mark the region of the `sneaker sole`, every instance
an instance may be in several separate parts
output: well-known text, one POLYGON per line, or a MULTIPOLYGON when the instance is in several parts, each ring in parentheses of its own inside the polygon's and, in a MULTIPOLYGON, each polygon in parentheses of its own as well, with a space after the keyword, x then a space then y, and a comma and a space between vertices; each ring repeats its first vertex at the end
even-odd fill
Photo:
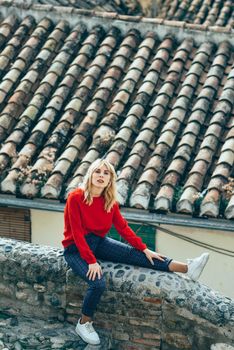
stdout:
POLYGON ((84 337, 83 336, 76 327, 75 330, 76 332, 83 341, 91 345, 100 345, 100 341, 96 342, 95 341, 91 341, 88 339, 84 337))

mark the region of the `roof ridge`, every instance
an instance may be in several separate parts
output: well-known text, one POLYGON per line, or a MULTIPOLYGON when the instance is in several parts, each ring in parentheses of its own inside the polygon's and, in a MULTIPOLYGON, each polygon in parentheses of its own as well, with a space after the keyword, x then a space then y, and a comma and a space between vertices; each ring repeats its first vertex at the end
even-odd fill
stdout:
MULTIPOLYGON (((40 20, 42 14, 54 20, 58 21, 62 19, 68 19, 71 15, 70 19, 75 23, 77 23, 77 16, 82 16, 90 18, 91 24, 98 23, 98 19, 102 19, 99 24, 103 24, 103 19, 113 21, 117 21, 122 30, 126 32, 126 31, 131 28, 126 26, 126 22, 135 23, 134 25, 135 29, 137 23, 144 32, 157 28, 151 27, 156 25, 163 27, 169 31, 173 28, 177 28, 179 36, 181 36, 181 28, 186 36, 193 35, 193 31, 205 34, 206 39, 209 33, 213 37, 212 39, 217 43, 224 40, 224 38, 219 39, 215 34, 218 33, 226 35, 229 40, 234 41, 233 29, 230 26, 222 27, 215 25, 187 23, 183 21, 175 20, 169 20, 157 17, 151 18, 142 16, 124 15, 119 14, 116 12, 104 12, 92 10, 82 9, 71 7, 59 6, 40 4, 35 4, 30 0, 0 0, 0 6, 1 10, 5 15, 13 13, 22 16, 27 14, 32 14, 40 20), (16 12, 18 8, 20 11, 16 12)), ((195 37, 195 40, 199 42, 205 38, 195 37)), ((165 30, 162 30, 162 35, 165 35, 165 30)), ((106 21, 104 27, 107 27, 108 23, 106 21)), ((173 33, 177 34, 175 30, 173 33)))

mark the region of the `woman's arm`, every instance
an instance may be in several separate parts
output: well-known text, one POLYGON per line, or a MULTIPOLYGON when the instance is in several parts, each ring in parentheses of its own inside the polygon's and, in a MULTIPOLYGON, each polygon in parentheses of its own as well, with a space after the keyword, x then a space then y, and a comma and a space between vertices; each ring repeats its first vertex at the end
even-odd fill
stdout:
POLYGON ((145 254, 147 258, 150 262, 153 266, 154 264, 153 258, 163 261, 165 260, 165 256, 155 252, 147 248, 144 250, 143 251, 145 254))
POLYGON ((89 246, 86 241, 84 235, 84 230, 82 226, 82 219, 80 210, 79 205, 79 198, 77 198, 76 194, 71 193, 68 197, 65 209, 65 217, 68 216, 69 223, 68 223, 70 226, 73 239, 79 251, 82 258, 89 264, 93 264, 97 262, 95 257, 89 246))
POLYGON ((135 248, 142 251, 146 249, 147 249, 147 245, 143 243, 141 238, 136 235, 134 231, 130 228, 127 222, 123 217, 120 212, 118 204, 116 203, 114 208, 113 219, 113 224, 120 235, 129 243, 135 248))
POLYGON ((123 217, 120 212, 118 205, 116 203, 116 209, 113 216, 113 223, 116 229, 121 236, 134 247, 144 252, 147 258, 151 263, 153 265, 154 265, 153 258, 155 258, 159 260, 164 261, 165 258, 166 257, 153 251, 147 248, 147 246, 142 242, 141 238, 137 236, 134 232, 129 226, 127 222, 123 217))

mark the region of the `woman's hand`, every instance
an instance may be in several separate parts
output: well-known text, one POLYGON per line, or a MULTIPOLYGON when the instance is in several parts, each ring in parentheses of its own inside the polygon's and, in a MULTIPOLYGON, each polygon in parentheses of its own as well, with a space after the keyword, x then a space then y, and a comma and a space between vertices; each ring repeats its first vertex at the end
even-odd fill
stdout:
POLYGON ((88 265, 89 267, 88 271, 86 275, 87 276, 89 280, 95 280, 97 274, 98 278, 99 279, 100 279, 102 274, 101 266, 96 262, 97 263, 90 264, 88 265))
POLYGON ((155 258, 159 260, 163 261, 165 260, 165 256, 164 256, 153 251, 147 248, 144 250, 143 251, 145 254, 147 258, 150 262, 153 266, 154 265, 153 258, 155 258))

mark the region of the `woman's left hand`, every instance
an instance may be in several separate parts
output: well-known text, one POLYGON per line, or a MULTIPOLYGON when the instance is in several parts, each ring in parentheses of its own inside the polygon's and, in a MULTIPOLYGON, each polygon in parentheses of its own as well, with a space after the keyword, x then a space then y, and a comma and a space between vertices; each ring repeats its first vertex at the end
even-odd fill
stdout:
POLYGON ((157 259, 161 261, 164 261, 165 260, 165 256, 157 253, 147 248, 144 250, 143 251, 145 254, 148 260, 149 260, 152 265, 154 265, 153 258, 157 259))

